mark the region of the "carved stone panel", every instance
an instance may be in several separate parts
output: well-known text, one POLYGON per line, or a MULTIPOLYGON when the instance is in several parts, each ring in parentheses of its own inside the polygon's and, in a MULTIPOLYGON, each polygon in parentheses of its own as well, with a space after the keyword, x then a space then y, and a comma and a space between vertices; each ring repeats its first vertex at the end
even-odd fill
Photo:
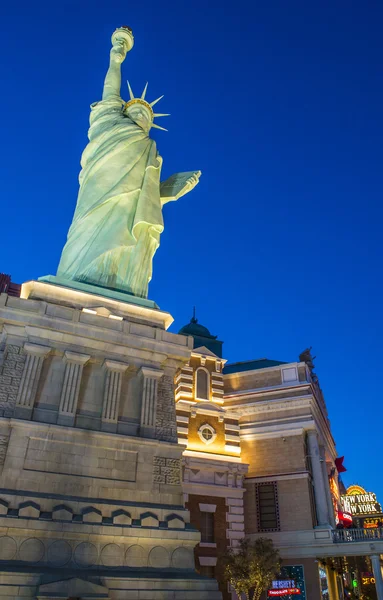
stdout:
POLYGON ((174 393, 174 385, 172 377, 165 374, 158 383, 157 398, 156 429, 155 437, 160 440, 177 443, 177 432, 176 413, 174 393))
POLYGON ((0 435, 0 466, 4 464, 8 446, 9 439, 9 435, 0 435))
POLYGON ((26 360, 26 356, 23 349, 20 346, 8 344, 5 349, 3 362, 0 365, 0 416, 10 417, 13 416, 15 407, 16 400, 18 393, 24 368, 24 364, 26 360))
POLYGON ((181 463, 180 459, 175 459, 163 457, 153 457, 153 479, 154 483, 159 483, 171 485, 180 485, 181 479, 181 463))

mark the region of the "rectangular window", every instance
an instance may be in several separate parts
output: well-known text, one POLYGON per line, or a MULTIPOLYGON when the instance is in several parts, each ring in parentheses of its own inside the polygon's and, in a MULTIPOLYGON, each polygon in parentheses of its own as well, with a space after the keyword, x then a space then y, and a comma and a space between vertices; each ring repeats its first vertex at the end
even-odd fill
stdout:
POLYGON ((277 531, 280 529, 278 505, 277 486, 276 482, 256 483, 257 514, 258 516, 258 531, 277 531))
POLYGON ((214 513, 210 512, 201 512, 201 542, 206 543, 214 543, 215 539, 214 532, 214 513))

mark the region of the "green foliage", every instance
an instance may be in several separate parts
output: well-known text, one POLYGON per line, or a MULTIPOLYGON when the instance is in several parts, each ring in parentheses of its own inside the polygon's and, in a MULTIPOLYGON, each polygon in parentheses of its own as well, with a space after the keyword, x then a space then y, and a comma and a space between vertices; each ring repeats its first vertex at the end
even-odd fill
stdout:
POLYGON ((252 542, 247 539, 240 540, 238 547, 234 549, 230 548, 224 557, 224 576, 226 581, 229 582, 240 599, 244 594, 246 599, 259 600, 263 591, 270 587, 272 581, 279 572, 281 563, 278 550, 274 546, 272 540, 265 538, 259 538, 252 542))

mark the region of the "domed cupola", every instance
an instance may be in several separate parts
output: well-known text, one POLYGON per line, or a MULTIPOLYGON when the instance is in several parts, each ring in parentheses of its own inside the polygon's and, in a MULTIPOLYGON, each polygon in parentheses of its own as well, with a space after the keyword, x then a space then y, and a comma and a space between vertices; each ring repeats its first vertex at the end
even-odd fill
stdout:
POLYGON ((194 338, 193 348, 199 348, 203 346, 207 348, 219 357, 222 358, 222 348, 223 342, 218 340, 216 336, 211 335, 209 329, 199 323, 195 315, 195 307, 193 310, 193 316, 188 324, 187 324, 180 329, 178 333, 186 336, 190 335, 194 338))

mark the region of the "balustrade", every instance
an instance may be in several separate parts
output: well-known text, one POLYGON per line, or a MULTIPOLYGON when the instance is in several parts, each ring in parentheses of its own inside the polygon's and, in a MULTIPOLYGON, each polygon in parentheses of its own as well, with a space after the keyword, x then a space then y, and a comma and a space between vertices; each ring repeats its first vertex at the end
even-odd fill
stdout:
POLYGON ((361 528, 339 529, 333 530, 332 534, 334 543, 343 543, 364 541, 379 540, 383 541, 383 527, 378 528, 373 528, 369 529, 361 528))

